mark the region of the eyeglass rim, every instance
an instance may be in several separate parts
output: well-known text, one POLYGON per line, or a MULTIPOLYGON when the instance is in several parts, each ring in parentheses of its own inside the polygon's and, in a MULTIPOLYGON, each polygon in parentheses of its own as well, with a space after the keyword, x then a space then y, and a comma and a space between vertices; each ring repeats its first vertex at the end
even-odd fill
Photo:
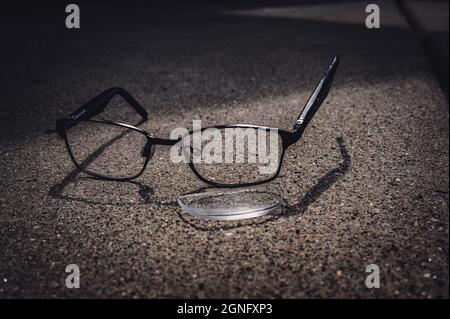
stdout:
MULTIPOLYGON (((67 137, 67 123, 73 123, 92 122, 96 123, 113 125, 126 128, 135 131, 144 135, 147 141, 146 145, 153 147, 157 145, 174 145, 183 139, 173 140, 169 140, 156 138, 147 131, 138 127, 129 124, 106 120, 90 119, 86 120, 82 120, 66 118, 62 119, 63 123, 62 127, 63 136, 70 158, 79 170, 91 176, 101 179, 119 181, 125 181, 137 178, 144 172, 150 160, 151 156, 145 156, 145 160, 142 169, 136 174, 128 177, 113 177, 93 172, 82 167, 77 161, 74 155, 67 137)), ((228 187, 230 188, 246 186, 253 186, 269 182, 277 178, 280 172, 286 149, 296 141, 296 137, 290 132, 277 128, 259 125, 243 124, 225 124, 223 125, 216 125, 205 127, 198 130, 191 130, 186 134, 193 134, 197 131, 202 131, 213 128, 221 129, 228 128, 244 128, 263 129, 267 131, 271 131, 275 130, 281 138, 282 144, 282 151, 276 173, 272 176, 266 179, 260 181, 245 183, 219 183, 208 179, 199 173, 190 157, 188 163, 195 176, 205 183, 218 187, 228 187)))
POLYGON ((73 123, 91 122, 104 124, 113 125, 129 129, 135 131, 144 135, 146 139, 146 145, 149 143, 151 136, 148 132, 142 129, 129 124, 117 122, 106 120, 98 120, 94 119, 84 120, 68 119, 64 119, 63 132, 63 136, 69 155, 71 159, 75 165, 80 171, 96 178, 107 180, 116 181, 125 181, 132 180, 140 176, 145 170, 150 159, 150 156, 146 156, 143 165, 142 169, 137 173, 135 175, 123 177, 114 177, 101 174, 90 171, 82 167, 77 161, 72 151, 67 135, 67 124, 72 122, 73 123))
POLYGON ((223 125, 215 125, 206 127, 196 130, 192 130, 186 135, 191 135, 197 132, 201 132, 213 128, 219 129, 234 128, 244 128, 263 129, 267 131, 273 131, 275 130, 280 137, 282 142, 281 154, 279 160, 277 170, 274 175, 268 178, 253 182, 243 183, 221 183, 213 181, 205 177, 199 173, 194 164, 191 157, 188 156, 189 161, 188 164, 195 175, 198 178, 202 181, 210 185, 213 185, 217 187, 235 188, 240 187, 254 186, 266 183, 272 181, 278 177, 281 170, 283 160, 286 149, 292 144, 295 143, 295 137, 292 136, 292 132, 290 132, 277 128, 265 126, 248 124, 225 124, 223 125))

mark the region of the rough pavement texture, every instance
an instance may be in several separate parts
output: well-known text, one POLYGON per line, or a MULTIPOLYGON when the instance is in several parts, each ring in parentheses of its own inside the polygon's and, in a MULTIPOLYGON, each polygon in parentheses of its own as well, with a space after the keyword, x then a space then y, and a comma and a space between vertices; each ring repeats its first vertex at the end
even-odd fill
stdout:
MULTIPOLYGON (((298 5, 256 6, 153 7, 100 4, 82 4, 82 29, 72 32, 64 28, 64 6, 41 8, 42 14, 19 11, 1 20, 2 53, 0 80, 1 151, 0 208, 0 297, 448 297, 448 113, 445 99, 412 32, 393 2, 381 2, 383 18, 381 30, 368 30, 363 26, 365 2, 334 2, 330 4, 309 1, 298 5), (203 186, 185 165, 168 162, 169 148, 160 147, 143 176, 132 182, 97 181, 75 172, 62 140, 46 131, 53 128, 55 119, 62 117, 104 89, 117 85, 128 89, 146 108, 152 116, 142 127, 160 136, 168 136, 173 127, 190 127, 193 119, 201 119, 205 125, 246 122, 290 129, 299 112, 335 52, 343 58, 330 95, 311 123, 301 142, 288 150, 278 183, 282 188, 288 206, 274 216, 237 222, 201 221, 182 212, 175 202, 177 195, 203 186), (65 289, 65 266, 74 263, 81 268, 81 289, 65 289), (381 268, 381 289, 371 289, 365 287, 366 266, 374 262, 381 268)), ((103 117, 135 123, 127 108, 111 107, 103 117)))

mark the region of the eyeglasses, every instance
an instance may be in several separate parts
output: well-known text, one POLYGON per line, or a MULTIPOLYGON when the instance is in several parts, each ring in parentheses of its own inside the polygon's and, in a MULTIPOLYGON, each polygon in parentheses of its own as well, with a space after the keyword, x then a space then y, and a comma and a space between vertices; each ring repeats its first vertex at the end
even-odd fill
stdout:
POLYGON ((155 150, 156 145, 173 146, 175 161, 184 158, 196 176, 205 183, 220 187, 235 187, 256 185, 272 181, 279 175, 284 155, 287 148, 298 141, 309 123, 327 96, 339 63, 339 57, 335 56, 295 122, 291 131, 268 127, 244 124, 224 125, 195 129, 179 134, 178 138, 159 138, 136 126, 104 120, 94 120, 93 117, 103 112, 113 97, 120 96, 142 117, 140 124, 148 120, 148 115, 144 108, 123 88, 111 88, 92 99, 65 118, 56 120, 56 130, 60 137, 64 139, 70 156, 78 169, 85 173, 98 178, 113 180, 130 180, 138 177, 143 173, 155 150))

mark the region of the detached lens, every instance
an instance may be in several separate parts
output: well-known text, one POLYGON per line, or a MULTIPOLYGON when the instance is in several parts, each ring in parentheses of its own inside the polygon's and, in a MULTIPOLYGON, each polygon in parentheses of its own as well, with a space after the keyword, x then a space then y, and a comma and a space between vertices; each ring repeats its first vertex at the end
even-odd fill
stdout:
POLYGON ((259 186, 254 187, 227 189, 221 189, 183 195, 178 198, 178 203, 184 211, 202 219, 219 220, 232 220, 252 218, 262 216, 274 212, 282 206, 283 202, 280 190, 274 186, 259 186))

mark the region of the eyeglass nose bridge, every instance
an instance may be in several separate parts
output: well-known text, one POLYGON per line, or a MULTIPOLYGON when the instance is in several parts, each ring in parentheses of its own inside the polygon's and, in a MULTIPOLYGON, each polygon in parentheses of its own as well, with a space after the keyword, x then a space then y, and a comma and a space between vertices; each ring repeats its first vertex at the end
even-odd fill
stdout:
POLYGON ((148 141, 145 146, 141 149, 141 156, 150 160, 153 156, 155 151, 155 145, 148 141))

